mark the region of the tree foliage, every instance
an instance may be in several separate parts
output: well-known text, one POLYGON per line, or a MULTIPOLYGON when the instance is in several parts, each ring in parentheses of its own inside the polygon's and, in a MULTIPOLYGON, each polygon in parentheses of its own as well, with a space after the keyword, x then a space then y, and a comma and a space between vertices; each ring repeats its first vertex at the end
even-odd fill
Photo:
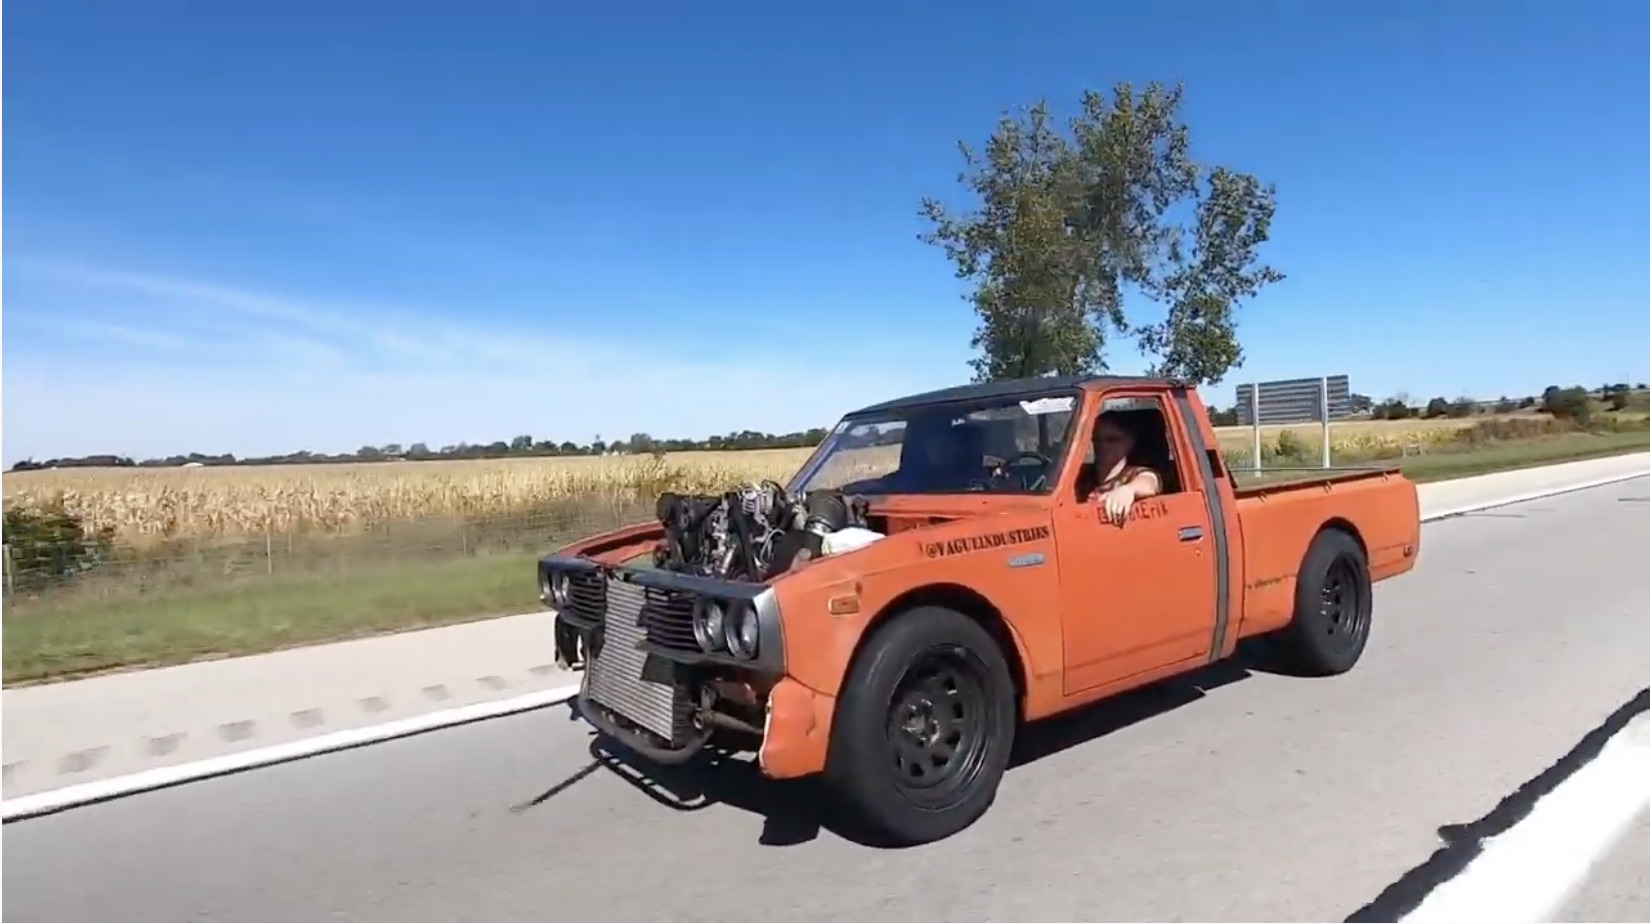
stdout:
POLYGON ((36 503, 9 505, 4 512, 4 535, 14 589, 33 590, 64 582, 107 561, 112 553, 115 529, 110 525, 95 530, 87 526, 80 517, 66 508, 63 498, 59 497, 36 503))
POLYGON ((1258 249, 1268 239, 1275 210, 1275 189, 1252 175, 1192 160, 1188 128, 1178 117, 1184 89, 1152 83, 1139 93, 1123 82, 1110 93, 1085 92, 1078 114, 1061 130, 1045 100, 1001 119, 981 151, 959 143, 965 166, 957 178, 978 204, 958 214, 931 196, 922 201, 921 212, 931 225, 921 238, 944 249, 959 278, 974 282, 969 298, 980 319, 972 343, 979 354, 973 362, 977 380, 1105 371, 1108 338, 1130 334, 1154 361, 1151 372, 1201 383, 1216 382, 1244 359, 1236 337, 1235 306, 1284 274, 1259 262, 1258 249), (1164 308, 1160 318, 1134 324, 1124 309, 1124 292, 1134 290, 1164 308))

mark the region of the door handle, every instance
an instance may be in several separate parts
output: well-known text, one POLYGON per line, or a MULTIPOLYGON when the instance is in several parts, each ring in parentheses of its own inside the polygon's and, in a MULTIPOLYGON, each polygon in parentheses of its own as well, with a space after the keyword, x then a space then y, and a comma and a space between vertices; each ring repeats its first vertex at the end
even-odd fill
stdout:
POLYGON ((1203 535, 1203 529, 1199 526, 1188 526, 1179 529, 1179 542, 1195 542, 1201 539, 1203 535))

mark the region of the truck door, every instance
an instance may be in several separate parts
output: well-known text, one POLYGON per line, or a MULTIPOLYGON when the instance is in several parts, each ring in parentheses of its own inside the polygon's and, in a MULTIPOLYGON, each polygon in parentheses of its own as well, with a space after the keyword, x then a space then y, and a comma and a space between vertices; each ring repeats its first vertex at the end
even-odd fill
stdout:
MULTIPOLYGON (((1163 494, 1137 501, 1122 527, 1105 521, 1097 493, 1069 498, 1064 515, 1056 518, 1061 580, 1065 694, 1071 695, 1170 666, 1206 658, 1214 629, 1217 584, 1212 523, 1195 457, 1187 449, 1175 418, 1160 392, 1131 395, 1110 392, 1101 403, 1101 412, 1120 411, 1135 434, 1134 462, 1152 467, 1163 481, 1163 494)), ((1095 420, 1089 420, 1079 431, 1083 440, 1091 441, 1095 420)), ((1078 493, 1088 487, 1080 478, 1078 493)))

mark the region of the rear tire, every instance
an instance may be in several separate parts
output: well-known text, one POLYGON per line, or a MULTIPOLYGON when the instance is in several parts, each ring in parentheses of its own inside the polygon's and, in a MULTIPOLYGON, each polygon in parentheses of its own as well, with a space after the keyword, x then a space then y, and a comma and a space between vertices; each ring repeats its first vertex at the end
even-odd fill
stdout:
POLYGON ((1337 675, 1351 670, 1360 659, 1370 635, 1373 597, 1368 561, 1359 543, 1343 530, 1331 528, 1321 531, 1310 544, 1298 575, 1293 619, 1278 638, 1285 665, 1292 671, 1313 676, 1337 675))
POLYGON ((943 839, 968 827, 990 808, 1009 762, 1017 726, 1015 687, 1011 670, 995 638, 976 621, 947 607, 921 606, 897 615, 874 632, 851 667, 834 715, 824 781, 832 796, 874 837, 893 846, 908 846, 943 839))

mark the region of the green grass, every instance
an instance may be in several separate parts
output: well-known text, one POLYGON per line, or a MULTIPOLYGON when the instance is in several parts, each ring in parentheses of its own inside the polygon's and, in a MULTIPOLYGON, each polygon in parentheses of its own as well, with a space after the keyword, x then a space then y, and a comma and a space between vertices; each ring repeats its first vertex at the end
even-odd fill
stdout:
POLYGON ((1618 432, 1597 434, 1579 433, 1508 444, 1487 446, 1478 450, 1437 452, 1412 458, 1402 465, 1406 476, 1423 483, 1595 458, 1600 458, 1640 451, 1650 450, 1650 430, 1628 430, 1618 432))
MULTIPOLYGON (((1650 450, 1650 429, 1600 433, 1573 433, 1473 448, 1449 448, 1411 457, 1343 462, 1332 460, 1337 467, 1384 467, 1398 464, 1406 477, 1418 483, 1447 480, 1650 450)), ((1278 484, 1315 477, 1316 464, 1264 469, 1258 475, 1251 470, 1234 470, 1234 477, 1242 484, 1265 482, 1278 484)))
MULTIPOLYGON (((535 557, 562 541, 540 533, 537 542, 514 537, 494 551, 433 557, 378 556, 336 562, 325 570, 281 572, 218 582, 198 579, 209 569, 203 566, 193 580, 168 582, 116 581, 61 593, 10 597, 4 611, 4 680, 7 685, 67 678, 120 669, 158 666, 477 620, 537 608, 535 557)), ((1650 428, 1596 434, 1572 433, 1472 447, 1453 447, 1398 461, 1411 479, 1427 482, 1650 449, 1650 428)))
POLYGON ((397 566, 388 564, 345 576, 333 574, 296 576, 233 588, 185 590, 178 592, 44 598, 25 607, 8 606, 4 616, 4 682, 8 684, 89 674, 122 668, 159 666, 469 621, 528 610, 537 605, 534 554, 517 552, 397 566))

